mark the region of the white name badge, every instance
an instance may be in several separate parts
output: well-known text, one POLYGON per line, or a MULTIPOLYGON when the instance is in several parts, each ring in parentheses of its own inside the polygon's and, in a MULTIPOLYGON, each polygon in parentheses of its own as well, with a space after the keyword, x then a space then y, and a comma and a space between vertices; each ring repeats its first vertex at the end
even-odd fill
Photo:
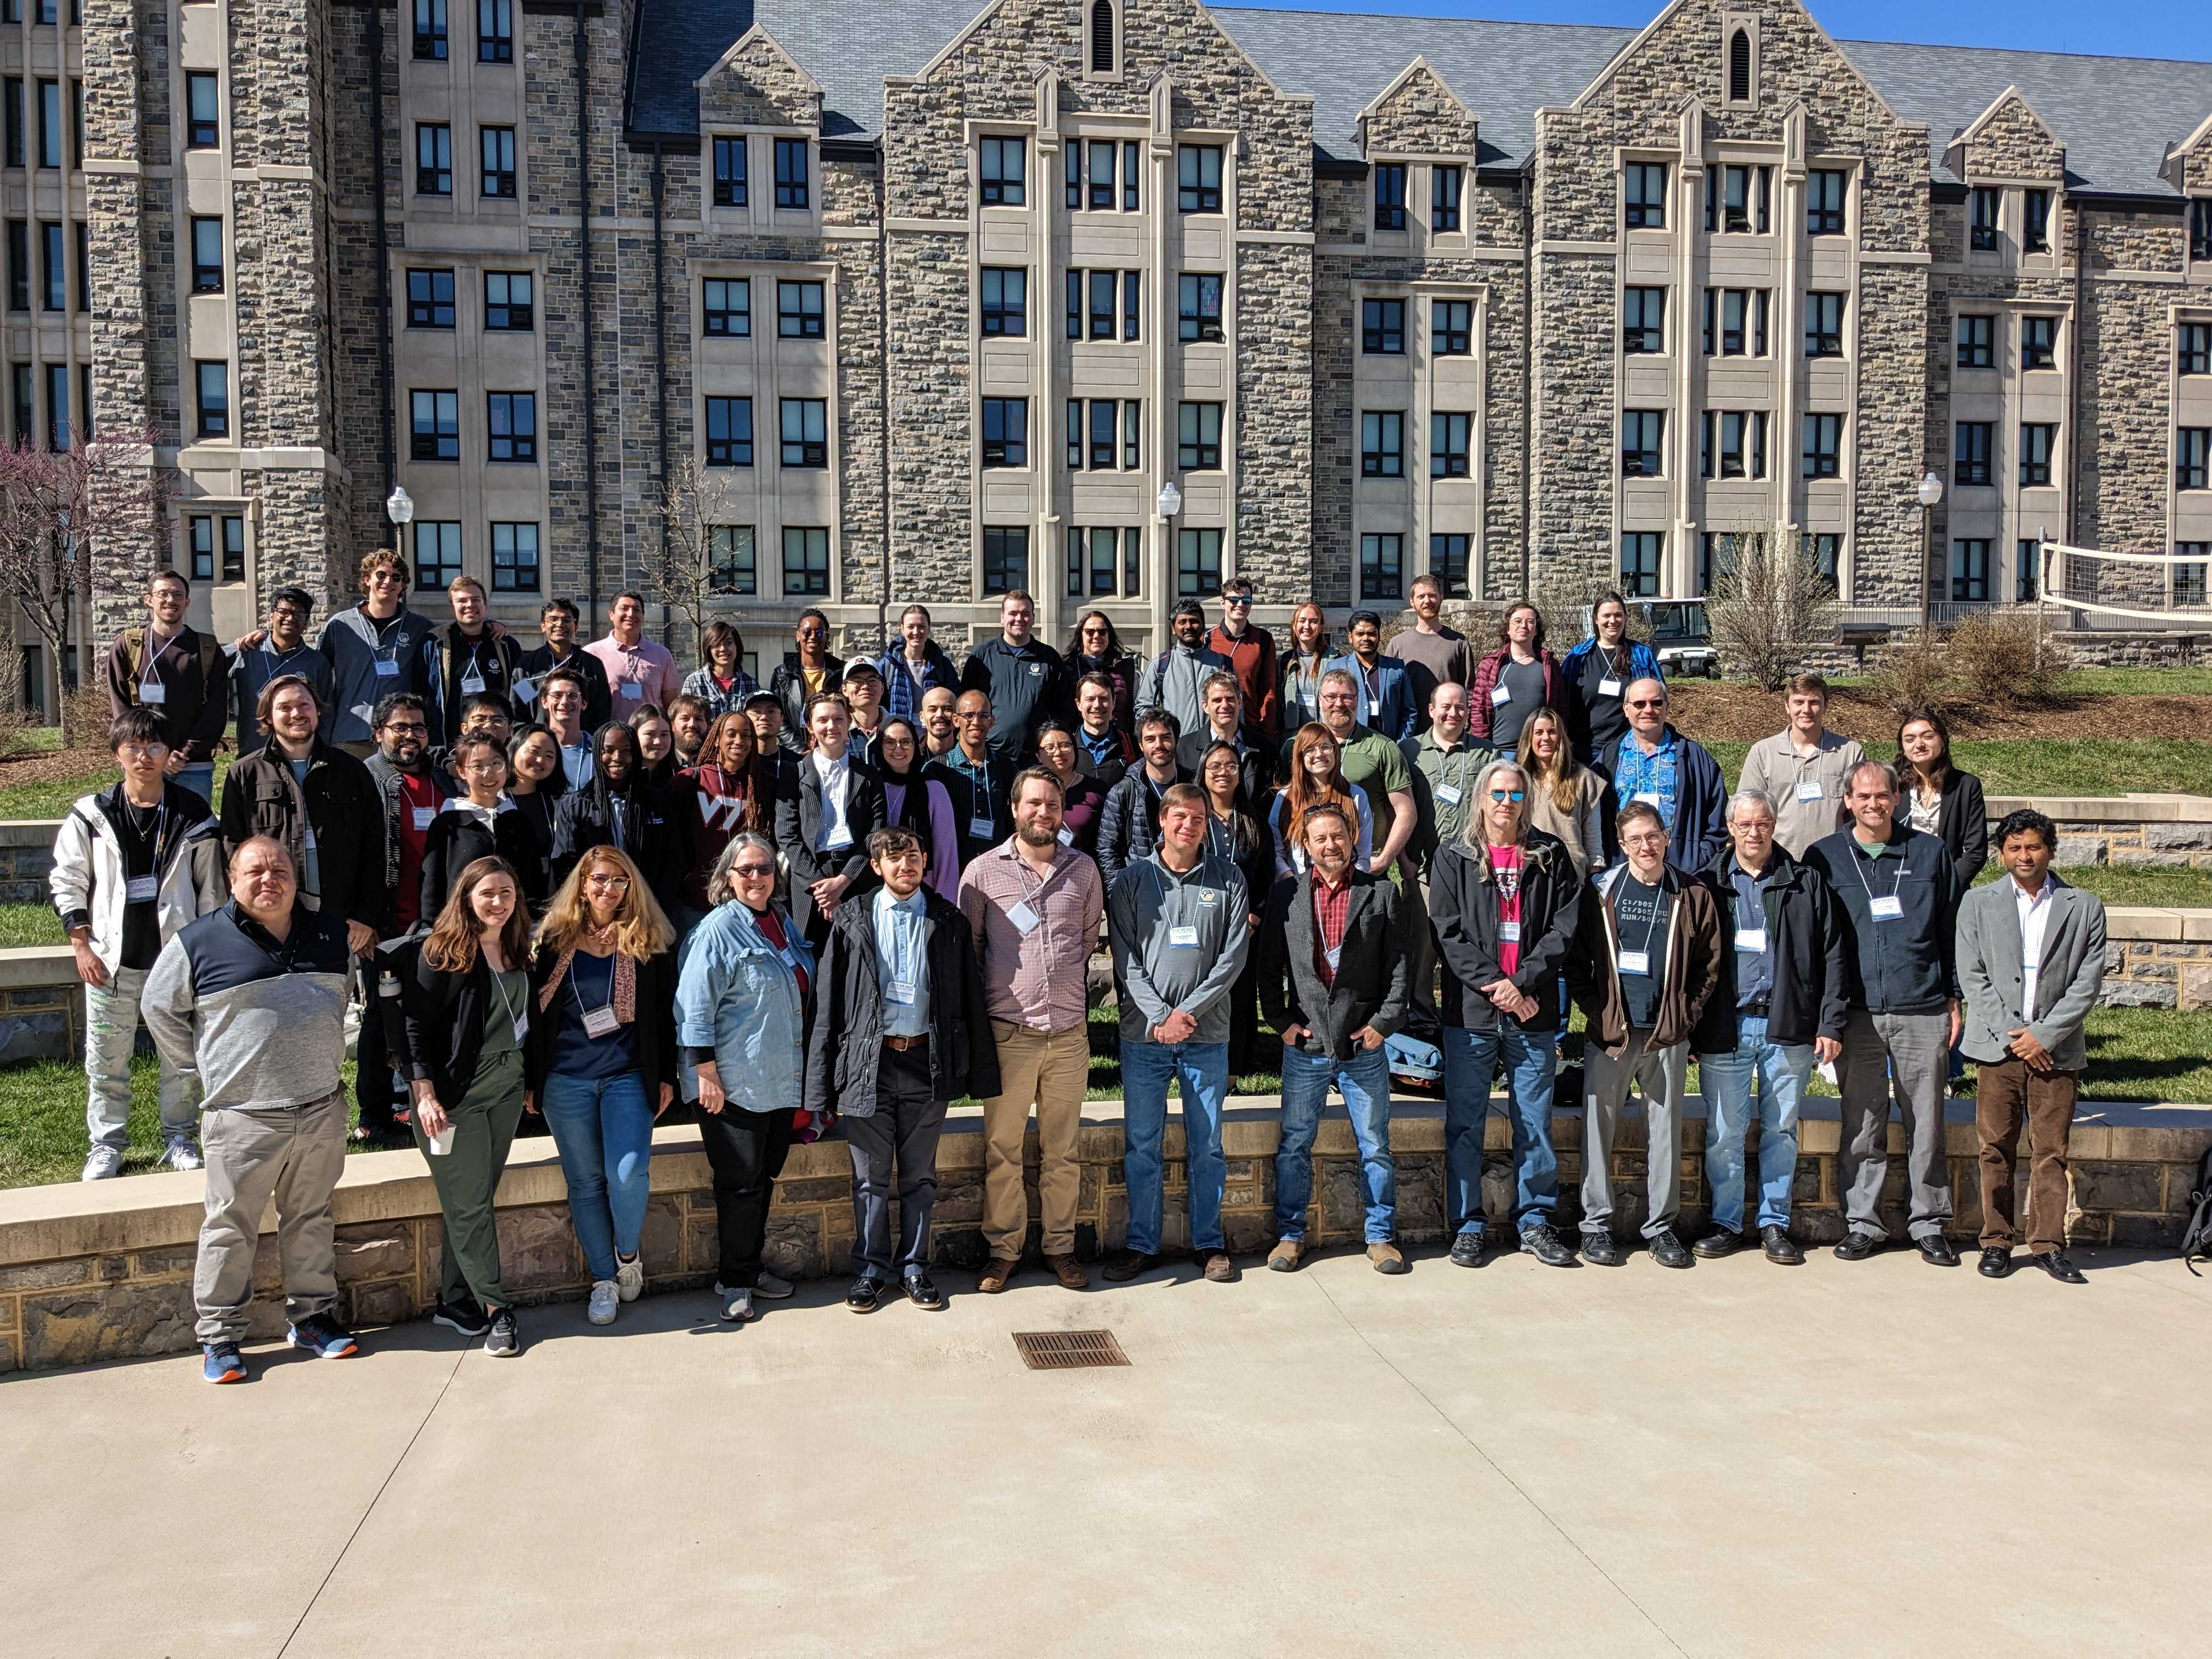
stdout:
POLYGON ((1601 678, 1597 688, 1599 695, 1603 696, 1616 697, 1620 696, 1622 690, 1622 682, 1617 678, 1601 678))
POLYGON ((484 691, 486 682, 481 672, 472 669, 465 675, 460 683, 460 690, 465 695, 476 695, 484 691))
POLYGON ((1633 795, 1632 799, 1636 802, 1648 805, 1655 808, 1662 807, 1662 803, 1661 795, 1655 792, 1638 792, 1633 795))
POLYGON ((318 844, 313 824, 309 823, 303 826, 304 836, 304 850, 311 852, 316 850, 318 844))
POLYGON ((642 700, 644 690, 642 684, 635 682, 629 682, 622 684, 619 689, 620 695, 625 699, 633 700, 642 700))
POLYGON ((1521 924, 1518 921, 1503 921, 1499 924, 1498 936, 1500 943, 1518 944, 1521 939, 1521 924))
POLYGON ((988 840, 994 836, 994 819, 986 817, 971 817, 969 825, 968 833, 972 839, 988 840))
POLYGON ((1626 974, 1645 976, 1650 975, 1650 962, 1648 951, 1632 951, 1623 950, 1620 956, 1620 971, 1626 974))
POLYGON ((1075 837, 1073 830, 1063 825, 1057 834, 1058 842, 1064 846, 1072 846, 1075 837))
POLYGON ((1342 947, 1340 944, 1336 948, 1324 948, 1324 959, 1332 974, 1337 972, 1340 969, 1342 947))
POLYGON ((1370 699, 1367 706, 1367 710, 1370 720, 1380 718, 1380 706, 1379 700, 1370 699))
POLYGON ((515 1014, 511 1020, 514 1041, 518 1047, 523 1046, 526 1042, 530 1026, 528 1013, 525 1012, 515 1014))
POLYGON ((1898 895, 1871 898, 1870 909, 1872 916, 1878 920, 1890 920, 1901 919, 1903 913, 1901 899, 1898 895))
POLYGON ((512 688, 515 697, 521 703, 527 704, 534 701, 537 696, 537 689, 533 681, 527 678, 519 678, 514 681, 512 688))
POLYGON ((1198 928, 1194 926, 1177 926, 1170 927, 1169 941, 1170 947, 1185 948, 1196 948, 1200 943, 1198 928))
POLYGON ((161 707, 166 704, 167 690, 165 684, 157 680, 148 680, 141 683, 139 691, 141 704, 149 707, 161 707))
POLYGON ((1492 706, 1501 706, 1510 702, 1511 694, 1509 689, 1502 684, 1493 687, 1488 696, 1492 706))
POLYGON ((375 659, 374 670, 379 678, 397 678, 399 671, 398 663, 392 659, 380 657, 375 659))
POLYGON ((1820 801, 1825 799, 1824 786, 1817 780, 1798 781, 1796 787, 1796 799, 1800 803, 1820 801))
POLYGON ((126 884, 126 900, 130 902, 142 902, 154 900, 157 896, 158 878, 153 875, 128 878, 126 884))
POLYGON ((602 1038, 615 1032, 618 1027, 618 1021, 611 1006, 604 1006, 599 1008, 586 1010, 583 1017, 583 1028, 587 1036, 595 1039, 602 1038))
POLYGON ((1436 799, 1446 805, 1457 805, 1463 798, 1462 790, 1456 786, 1440 784, 1435 787, 1434 793, 1436 799))
POLYGON ((840 822, 825 838, 823 850, 836 850, 848 848, 853 845, 854 838, 848 823, 840 822))
POLYGON ((417 806, 412 809, 414 828, 418 831, 426 830, 431 826, 437 814, 438 808, 417 806))
POLYGON ((890 1002, 896 1005, 911 1006, 916 1002, 917 989, 916 981, 895 980, 890 983, 886 994, 890 1002))
POLYGON ((1006 912, 1008 920, 1024 937, 1041 925, 1041 918, 1026 901, 1015 903, 1006 912))
POLYGON ((1735 950, 1742 952, 1764 953, 1767 948, 1767 933, 1764 927, 1739 927, 1735 930, 1735 950))

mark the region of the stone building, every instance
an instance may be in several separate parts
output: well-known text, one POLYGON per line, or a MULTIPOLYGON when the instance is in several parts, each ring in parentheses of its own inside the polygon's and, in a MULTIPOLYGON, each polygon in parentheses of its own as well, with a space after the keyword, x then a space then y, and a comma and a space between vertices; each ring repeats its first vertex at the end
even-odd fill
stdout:
MULTIPOLYGON (((1808 535, 1854 606, 2002 603, 2025 592, 2024 541, 2212 550, 2212 65, 1832 40, 1796 0, 1676 0, 1643 30, 1209 8, 1194 0, 0 0, 9 273, 3 424, 11 441, 152 428, 179 480, 174 560, 201 580, 197 611, 226 632, 287 580, 342 605, 396 482, 415 504, 404 542, 425 590, 474 573, 520 625, 553 593, 605 601, 659 544, 662 479, 692 459, 728 603, 769 661, 800 607, 816 604, 855 642, 920 599, 957 644, 1017 585, 1035 592, 1049 638, 1094 603, 1150 645, 1176 598, 1246 572, 1273 622, 1298 600, 1394 605, 1423 570, 1476 599, 1557 580, 1695 595, 1738 534, 1808 535), (1931 469, 1947 482, 1925 566, 1915 483, 1931 469)), ((136 584, 108 580, 98 625, 114 626, 136 584)), ((2203 603, 2200 564, 2159 602, 2203 603)))

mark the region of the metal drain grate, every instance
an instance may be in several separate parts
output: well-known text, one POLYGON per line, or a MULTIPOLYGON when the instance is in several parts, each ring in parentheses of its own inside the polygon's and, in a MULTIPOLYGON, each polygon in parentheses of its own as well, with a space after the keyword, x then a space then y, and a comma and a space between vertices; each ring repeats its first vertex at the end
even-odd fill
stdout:
POLYGON ((1028 1369, 1046 1370, 1130 1365, 1130 1362, 1110 1331, 1102 1330, 1016 1333, 1012 1337, 1028 1369))

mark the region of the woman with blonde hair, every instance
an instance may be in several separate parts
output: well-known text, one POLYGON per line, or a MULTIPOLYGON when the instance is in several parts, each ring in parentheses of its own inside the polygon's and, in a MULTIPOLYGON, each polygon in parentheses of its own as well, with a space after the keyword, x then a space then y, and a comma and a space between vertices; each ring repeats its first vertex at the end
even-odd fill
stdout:
POLYGON ((1566 716, 1547 705, 1529 714, 1522 727, 1517 757, 1528 784, 1527 819, 1528 825, 1562 842, 1577 877, 1585 880, 1605 865, 1603 816, 1608 793, 1602 775, 1577 761, 1566 716))
POLYGON ((1279 677, 1281 708, 1285 722, 1315 722, 1320 719, 1320 680, 1332 654, 1324 612, 1319 605, 1310 600, 1297 607, 1291 622, 1291 641, 1279 651, 1279 677))
POLYGON ((1358 828, 1354 866, 1364 872, 1370 867, 1372 847, 1372 813, 1364 789, 1346 781, 1341 769, 1340 746, 1326 726, 1316 721, 1301 726, 1291 742, 1289 781, 1276 796, 1269 812, 1269 825, 1273 843, 1275 868, 1279 878, 1302 873, 1305 862, 1302 821, 1306 812, 1324 802, 1333 802, 1353 819, 1358 828))
POLYGON ((410 1085, 415 1143, 426 1157, 444 1218, 441 1283, 434 1320, 470 1338, 484 1336, 487 1354, 511 1358, 520 1348, 513 1303, 503 1289, 493 1198, 526 1105, 525 1045, 530 1027, 529 920, 522 886, 514 867, 503 858, 484 855, 462 867, 434 923, 401 971, 400 1037, 396 1052, 410 1085))
POLYGON ((673 928, 636 865, 618 848, 601 844, 583 851, 553 897, 537 933, 526 1064, 529 1104, 543 1113, 556 1141, 567 1183, 572 1223, 592 1279, 586 1316, 594 1325, 611 1323, 619 1301, 635 1301, 645 1281, 637 1249, 647 1202, 653 1124, 672 1101, 675 1080, 673 928))

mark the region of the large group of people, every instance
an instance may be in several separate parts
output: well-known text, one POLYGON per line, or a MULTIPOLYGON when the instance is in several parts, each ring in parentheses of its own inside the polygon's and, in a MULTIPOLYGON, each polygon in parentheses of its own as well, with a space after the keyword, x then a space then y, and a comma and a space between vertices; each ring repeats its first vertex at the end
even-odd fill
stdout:
POLYGON ((1445 625, 1434 580, 1415 581, 1410 627, 1355 611, 1339 652, 1317 605, 1300 605, 1282 641, 1253 623, 1250 582, 1224 583, 1218 622, 1184 599, 1158 658, 1137 661, 1103 611, 1083 614, 1062 652, 1036 636, 1030 597, 1006 595, 999 632, 955 665, 914 605, 879 657, 836 657, 823 613, 809 610, 764 689, 731 621, 705 629, 691 673, 644 634, 645 601, 625 592, 588 645, 569 601, 544 606, 541 646, 526 652, 464 576, 440 624, 408 610, 405 562, 382 550, 362 562, 362 599, 308 638, 309 597, 279 588, 263 628, 226 647, 187 627, 185 579, 163 570, 109 656, 116 784, 77 803, 61 829, 52 886, 87 988, 88 1181, 117 1175, 127 1141, 130 1054, 142 1019, 159 1048, 164 1165, 208 1172, 196 1301, 209 1380, 240 1376, 256 1229, 273 1196, 292 1342, 325 1357, 354 1351, 337 1315, 330 1197, 348 1139, 423 1153, 447 1222, 437 1320, 504 1356, 520 1348, 492 1206, 511 1141, 535 1121, 555 1139, 597 1325, 638 1295, 654 1127, 672 1109, 696 1117, 714 1175, 721 1316, 742 1322, 793 1291, 763 1260, 774 1186, 793 1144, 836 1133, 850 1150, 855 1239, 849 1307, 945 1305, 931 1273, 936 1146, 951 1100, 983 1102, 985 1293, 1015 1279, 1032 1243, 1060 1285, 1089 1285, 1075 1242, 1093 954, 1109 951, 1124 1106, 1127 1236, 1103 1273, 1118 1282, 1152 1271, 1170 1249, 1164 1149, 1172 1081, 1185 1133, 1188 1250, 1206 1280, 1237 1278, 1222 1225, 1224 1105, 1253 1074, 1282 1077, 1271 1270, 1305 1261, 1316 1130, 1332 1088, 1344 1098, 1358 1146, 1368 1259, 1401 1274, 1388 1045, 1402 1032, 1442 1049, 1449 1261, 1479 1266, 1489 1239, 1482 1144, 1494 1094, 1511 1127, 1510 1234, 1545 1265, 1617 1264, 1631 1232, 1673 1268, 1755 1245, 1790 1265, 1798 1112, 1816 1064, 1841 1094, 1845 1261, 1882 1249, 1892 1109, 1905 1127, 1909 1238, 1929 1262, 1956 1266, 1942 1110, 1958 1054, 1978 1064, 1983 1273, 2002 1276, 2020 1241, 2012 1171, 2027 1134, 2030 1259, 2064 1282, 2065 1144, 2104 960, 2102 906, 2050 873, 2057 830, 2031 811, 1990 827, 1936 714, 1903 721, 1895 768, 1826 727, 1827 686, 1809 672, 1790 682, 1780 732, 1753 746, 1733 792, 1706 748, 1674 725, 1665 678, 1614 593, 1598 598, 1585 641, 1555 656, 1534 605, 1510 605, 1488 650, 1445 625), (1706 1230, 1686 1243, 1680 1217, 1685 1095, 1693 1062, 1705 1097, 1706 1230), (1561 1219, 1554 1108, 1581 1109, 1577 1239, 1561 1219), (1632 1090, 1649 1124, 1641 1194, 1620 1189, 1613 1149, 1632 1090), (349 996, 361 1005, 352 1130, 339 1077, 349 996), (216 808, 210 772, 234 712, 237 751, 216 808), (1559 1064, 1572 1007, 1587 1032, 1580 1068, 1559 1064), (1974 885, 1993 850, 2004 878, 1974 885))

